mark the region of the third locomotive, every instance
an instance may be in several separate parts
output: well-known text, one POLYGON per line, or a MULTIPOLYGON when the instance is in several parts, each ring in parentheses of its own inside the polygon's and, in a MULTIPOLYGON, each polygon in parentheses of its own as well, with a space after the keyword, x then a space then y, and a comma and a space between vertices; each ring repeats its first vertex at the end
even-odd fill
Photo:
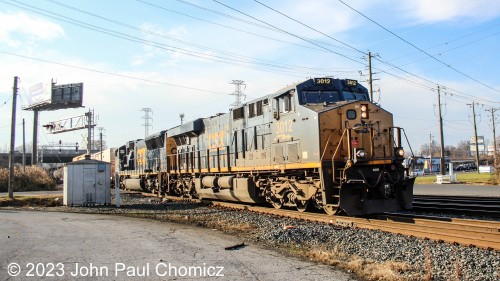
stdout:
POLYGON ((269 203, 276 208, 291 207, 303 211, 310 207, 322 208, 329 214, 344 212, 349 215, 359 215, 407 209, 411 208, 412 202, 414 178, 408 177, 403 164, 402 129, 393 126, 393 115, 370 101, 367 89, 355 81, 329 78, 315 78, 298 83, 233 109, 228 113, 195 120, 150 136, 143 140, 132 140, 117 150, 117 169, 122 187, 179 196, 253 203, 269 203))

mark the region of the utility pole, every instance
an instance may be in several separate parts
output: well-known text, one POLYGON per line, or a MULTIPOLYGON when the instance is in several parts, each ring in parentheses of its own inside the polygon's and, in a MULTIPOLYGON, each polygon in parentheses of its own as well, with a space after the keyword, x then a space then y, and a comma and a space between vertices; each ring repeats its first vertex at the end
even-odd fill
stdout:
POLYGON ((440 88, 439 84, 437 88, 438 96, 438 109, 440 128, 440 143, 441 149, 440 168, 440 173, 441 175, 445 175, 446 174, 445 169, 445 164, 444 145, 444 139, 443 126, 443 122, 441 110, 440 88))
POLYGON ((90 109, 89 108, 89 112, 85 114, 87 117, 88 132, 87 141, 87 155, 91 156, 92 142, 92 113, 90 109))
POLYGON ((22 159, 23 171, 25 172, 26 161, 26 157, 25 140, 25 120, 24 117, 22 122, 23 132, 23 152, 22 159))
POLYGON ((184 113, 180 113, 179 115, 181 123, 182 126, 183 122, 185 115, 184 113))
POLYGON ((473 116, 474 130, 475 143, 476 157, 476 165, 477 171, 479 174, 479 153, 478 146, 477 129, 476 121, 475 108, 475 103, 473 100, 472 105, 473 116))
POLYGON ((429 164, 429 169, 430 171, 428 172, 432 173, 432 151, 433 153, 432 148, 432 133, 429 133, 429 153, 430 157, 429 164))
POLYGON ((16 75, 14 78, 13 92, 12 113, 11 129, 11 133, 9 157, 9 175, 8 194, 9 198, 14 199, 13 191, 14 179, 14 155, 15 137, 16 115, 16 107, 17 93, 18 87, 17 89, 18 78, 16 75))
POLYGON ((246 89, 246 84, 241 80, 232 80, 232 81, 228 83, 236 85, 235 86, 235 92, 231 93, 233 94, 230 94, 236 96, 236 101, 232 104, 230 105, 237 107, 238 107, 242 105, 242 98, 245 98, 246 96, 242 91, 241 86, 243 85, 246 89))
POLYGON ((368 61, 369 79, 369 87, 370 97, 370 101, 373 102, 373 94, 372 71, 371 60, 372 56, 370 50, 368 53, 368 61))
POLYGON ((496 136, 496 132, 495 115, 496 111, 500 109, 496 108, 492 108, 489 110, 485 110, 491 112, 491 116, 493 136, 493 149, 494 163, 495 168, 497 164, 497 155, 496 136))
POLYGON ((153 128, 152 127, 154 126, 150 123, 150 119, 152 122, 153 118, 149 115, 151 114, 151 116, 153 112, 151 108, 142 108, 141 111, 144 111, 144 115, 142 118, 144 119, 144 123, 143 125, 145 128, 145 137, 146 139, 149 135, 149 127, 153 128))
POLYGON ((38 152, 37 147, 38 125, 38 121, 39 111, 37 110, 33 110, 33 116, 34 114, 33 121, 33 129, 32 148, 31 163, 32 165, 36 165, 38 162, 38 152))
POLYGON ((104 128, 102 127, 97 128, 99 129, 99 140, 100 144, 99 142, 100 157, 100 161, 102 161, 102 154, 103 148, 102 150, 103 142, 103 130, 104 128))

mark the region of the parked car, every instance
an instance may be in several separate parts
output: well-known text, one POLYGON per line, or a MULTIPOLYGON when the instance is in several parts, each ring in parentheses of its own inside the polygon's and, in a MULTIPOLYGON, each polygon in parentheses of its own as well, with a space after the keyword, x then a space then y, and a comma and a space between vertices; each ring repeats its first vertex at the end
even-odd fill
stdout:
POLYGON ((458 171, 475 171, 477 170, 477 166, 475 165, 466 165, 462 164, 458 166, 457 166, 455 170, 458 171))
POLYGON ((421 169, 415 169, 411 171, 410 172, 410 176, 414 176, 415 177, 420 176, 424 176, 424 171, 421 169))

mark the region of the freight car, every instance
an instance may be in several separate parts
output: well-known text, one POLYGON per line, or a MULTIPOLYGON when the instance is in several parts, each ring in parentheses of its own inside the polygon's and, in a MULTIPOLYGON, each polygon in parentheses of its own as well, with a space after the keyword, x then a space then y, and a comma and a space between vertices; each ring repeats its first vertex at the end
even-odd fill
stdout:
POLYGON ((408 177, 408 171, 403 167, 404 153, 402 142, 404 130, 393 126, 393 115, 369 100, 367 89, 354 80, 326 78, 309 79, 232 109, 228 113, 195 120, 157 133, 146 138, 129 141, 117 150, 116 162, 122 188, 131 189, 141 189, 145 191, 178 196, 252 203, 268 203, 276 208, 291 207, 303 211, 312 206, 323 209, 329 214, 343 212, 349 215, 359 215, 407 209, 412 207, 414 177, 408 177))

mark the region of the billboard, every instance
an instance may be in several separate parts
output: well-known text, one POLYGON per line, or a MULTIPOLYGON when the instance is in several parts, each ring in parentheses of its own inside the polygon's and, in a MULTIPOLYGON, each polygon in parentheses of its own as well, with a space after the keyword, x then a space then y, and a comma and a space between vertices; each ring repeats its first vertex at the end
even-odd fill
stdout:
POLYGON ((29 88, 29 93, 28 98, 30 106, 35 106, 40 104, 49 103, 50 103, 51 95, 51 89, 50 84, 37 83, 29 88))
MULTIPOLYGON (((479 136, 477 137, 478 151, 481 152, 485 152, 485 149, 484 136, 479 136)), ((476 152, 476 139, 473 135, 470 139, 470 151, 472 152, 476 152)))
POLYGON ((29 106, 23 109, 40 111, 49 110, 53 110, 82 107, 83 99, 83 83, 63 84, 65 85, 48 84, 38 83, 29 88, 29 106))
POLYGON ((75 83, 77 84, 54 85, 52 88, 52 93, 51 100, 52 104, 76 105, 76 107, 81 107, 83 98, 83 83, 75 83))

